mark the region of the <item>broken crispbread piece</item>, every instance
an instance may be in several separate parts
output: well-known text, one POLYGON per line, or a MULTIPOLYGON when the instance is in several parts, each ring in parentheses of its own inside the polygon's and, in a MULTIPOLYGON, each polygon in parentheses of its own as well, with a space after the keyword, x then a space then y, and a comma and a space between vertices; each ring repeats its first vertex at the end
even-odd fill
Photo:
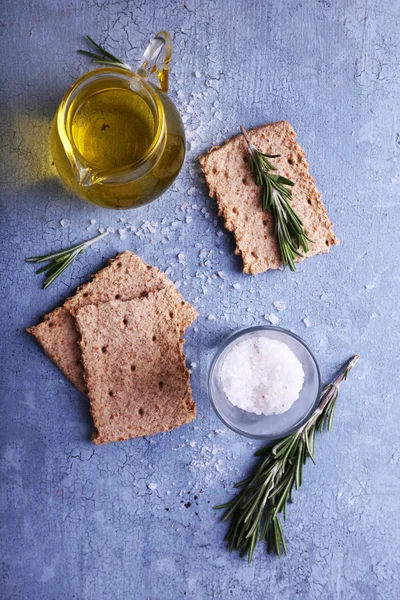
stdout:
POLYGON ((147 264, 132 252, 127 251, 110 260, 109 265, 95 274, 90 282, 79 287, 75 296, 67 299, 63 306, 46 315, 42 323, 27 330, 37 339, 47 354, 80 392, 86 393, 81 362, 81 353, 78 343, 79 337, 73 315, 76 310, 85 305, 102 303, 117 299, 122 301, 129 300, 154 291, 169 287, 174 301, 181 333, 197 318, 197 312, 189 303, 185 302, 181 295, 165 274, 158 269, 147 264))
POLYGON ((195 405, 192 400, 188 369, 186 368, 173 290, 169 287, 138 299, 122 302, 117 300, 97 305, 88 305, 76 310, 76 321, 81 337, 80 343, 86 383, 94 422, 97 432, 93 437, 94 443, 101 444, 169 431, 195 419, 195 405))
MULTIPOLYGON (((255 182, 251 172, 247 145, 242 135, 237 135, 221 146, 212 148, 209 153, 200 158, 200 164, 208 185, 210 197, 217 199, 220 216, 224 217, 226 228, 234 233, 236 241, 235 253, 242 256, 245 273, 255 275, 270 269, 282 268, 282 260, 274 232, 274 223, 271 214, 263 211, 260 197, 261 189, 255 182)), ((297 261, 320 253, 329 252, 330 246, 339 243, 334 233, 320 194, 309 171, 304 152, 297 142, 295 132, 288 122, 282 121, 259 127, 249 131, 249 138, 256 148, 264 154, 280 154, 282 157, 272 160, 279 174, 293 181, 295 185, 292 189, 293 198, 290 204, 303 222, 306 235, 314 241, 309 244, 309 252, 303 257, 296 257, 297 261)))

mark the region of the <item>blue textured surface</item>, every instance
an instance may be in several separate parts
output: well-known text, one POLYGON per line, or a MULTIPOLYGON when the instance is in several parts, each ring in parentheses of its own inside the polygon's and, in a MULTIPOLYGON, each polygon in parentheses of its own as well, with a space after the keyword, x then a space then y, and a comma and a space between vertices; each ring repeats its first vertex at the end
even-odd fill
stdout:
POLYGON ((400 4, 392 0, 259 2, 190 0, 145 2, 4 0, 1 18, 1 96, 2 306, 1 528, 2 600, 123 600, 232 599, 395 599, 399 598, 400 524, 398 359, 400 282, 398 264, 400 126, 399 122, 400 4), (65 380, 24 330, 61 301, 117 251, 129 248, 162 270, 172 266, 171 279, 181 282, 181 292, 199 308, 198 331, 190 330, 185 348, 190 362, 198 363, 191 378, 198 409, 197 423, 165 435, 97 448, 89 440, 91 425, 87 401, 65 380), (352 353, 359 352, 363 358, 343 389, 332 433, 317 441, 317 466, 306 466, 304 487, 296 494, 285 527, 290 555, 280 561, 258 548, 252 565, 228 553, 222 540, 226 529, 211 506, 230 497, 230 485, 247 471, 257 445, 225 429, 212 412, 206 396, 207 366, 223 335, 239 326, 262 323, 278 298, 287 304, 279 323, 301 335, 317 354, 326 381, 352 353), (136 212, 118 213, 97 209, 64 192, 51 166, 48 142, 50 121, 65 90, 90 64, 74 53, 86 32, 134 64, 152 34, 162 27, 170 29, 175 41, 171 89, 185 119, 189 143, 188 157, 179 180, 161 200, 136 212), (285 118, 295 127, 342 244, 327 255, 304 262, 296 274, 273 272, 254 278, 243 275, 230 234, 224 234, 198 170, 197 157, 210 146, 236 133, 241 123, 248 127, 285 118), (117 233, 86 254, 48 291, 40 290, 40 279, 22 259, 85 239, 100 226, 121 227, 120 216, 134 227, 123 241, 117 233), (154 233, 140 229, 145 221, 154 222, 154 233), (212 276, 222 270, 228 279, 212 276), (307 329, 303 317, 313 324, 307 329))

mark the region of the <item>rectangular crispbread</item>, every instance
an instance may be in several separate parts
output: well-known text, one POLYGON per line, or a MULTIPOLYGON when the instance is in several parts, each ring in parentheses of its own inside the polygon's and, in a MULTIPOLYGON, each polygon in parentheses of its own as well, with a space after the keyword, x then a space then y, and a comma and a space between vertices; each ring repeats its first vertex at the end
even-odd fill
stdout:
MULTIPOLYGON (((235 253, 242 256, 245 273, 255 275, 270 269, 282 268, 282 260, 274 233, 273 217, 262 209, 260 195, 262 190, 254 181, 250 168, 247 144, 242 135, 237 135, 221 146, 213 148, 199 160, 208 185, 210 197, 216 198, 219 209, 219 215, 224 218, 226 228, 234 233, 236 241, 235 253)), ((266 154, 280 154, 282 157, 272 160, 279 174, 288 178, 294 182, 292 206, 303 222, 306 234, 314 241, 304 258, 329 251, 331 245, 339 243, 334 233, 320 194, 309 171, 305 153, 296 140, 296 133, 288 122, 280 121, 249 130, 250 139, 257 149, 266 154)), ((297 261, 304 259, 298 256, 297 261)))
POLYGON ((109 261, 109 265, 94 275, 92 281, 79 287, 75 295, 67 300, 64 305, 45 316, 43 322, 26 330, 39 341, 46 353, 78 390, 86 394, 86 387, 84 382, 80 348, 78 344, 79 338, 74 317, 74 312, 83 306, 91 304, 96 305, 114 300, 127 301, 167 287, 171 289, 171 293, 177 314, 178 323, 181 333, 197 318, 197 312, 190 304, 186 302, 166 275, 158 269, 147 264, 132 252, 126 251, 109 261))
POLYGON ((173 289, 169 287, 138 299, 123 302, 116 300, 96 305, 87 305, 76 310, 75 317, 81 338, 80 343, 86 383, 94 422, 97 432, 93 437, 94 443, 101 444, 169 431, 195 419, 195 405, 192 398, 188 372, 186 368, 173 289))

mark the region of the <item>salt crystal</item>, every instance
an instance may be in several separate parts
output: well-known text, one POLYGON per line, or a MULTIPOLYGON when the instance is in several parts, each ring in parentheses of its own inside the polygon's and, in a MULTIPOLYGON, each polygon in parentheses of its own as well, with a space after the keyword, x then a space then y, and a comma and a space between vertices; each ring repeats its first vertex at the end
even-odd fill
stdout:
POLYGON ((220 271, 219 270, 218 275, 221 279, 226 280, 227 278, 226 274, 222 271, 220 271))
POLYGON ((107 228, 107 232, 110 233, 114 233, 115 231, 113 227, 112 226, 108 226, 107 228))
POLYGON ((218 237, 222 237, 224 234, 220 229, 218 232, 217 230, 217 235, 218 237))
POLYGON ((195 71, 195 72, 194 74, 197 79, 201 77, 201 73, 199 71, 195 71))
POLYGON ((191 187, 187 192, 187 195, 192 196, 196 194, 196 189, 195 187, 191 187))
POLYGON ((268 314, 270 315, 266 315, 265 314, 264 319, 268 321, 273 325, 275 326, 279 324, 279 317, 273 313, 268 314))
POLYGON ((101 228, 98 229, 99 233, 105 233, 105 229, 101 227, 101 228))
POLYGON ((286 310, 286 304, 281 300, 277 300, 273 302, 273 306, 280 312, 286 310))
POLYGON ((365 284, 365 289, 370 290, 375 288, 375 284, 373 283, 371 284, 365 284))
POLYGON ((91 219, 90 221, 91 225, 97 224, 96 223, 96 219, 91 219))
POLYGON ((286 412, 298 398, 304 383, 304 372, 301 363, 290 348, 285 343, 254 333, 251 337, 234 342, 227 351, 221 365, 220 376, 222 388, 230 402, 235 406, 252 413, 265 415, 280 414, 286 412))
POLYGON ((307 317, 303 319, 303 321, 304 325, 308 328, 311 327, 311 322, 309 318, 307 317))
POLYGON ((183 263, 185 258, 185 254, 182 252, 178 254, 178 261, 181 263, 183 263))
POLYGON ((232 285, 233 288, 237 290, 240 290, 241 289, 241 285, 240 283, 236 283, 232 285))
POLYGON ((194 210, 199 210, 199 207, 195 204, 194 204, 190 207, 194 210))
POLYGON ((120 217, 119 220, 121 223, 125 223, 126 222, 126 218, 122 217, 120 217))
POLYGON ((215 322, 216 318, 213 314, 211 314, 208 316, 208 320, 211 320, 209 321, 214 320, 215 322))
POLYGON ((127 237, 126 230, 121 228, 119 228, 118 231, 119 235, 121 240, 125 240, 127 237))
POLYGON ((190 366, 193 370, 194 369, 197 367, 197 363, 193 362, 190 364, 190 366))
POLYGON ((192 218, 191 216, 187 216, 186 219, 186 223, 188 224, 192 222, 192 218))
POLYGON ((150 483, 148 484, 147 485, 148 489, 151 489, 149 490, 153 491, 157 489, 157 484, 155 483, 150 483))
POLYGON ((64 218, 60 220, 60 223, 63 228, 68 227, 70 225, 70 221, 67 219, 64 218))

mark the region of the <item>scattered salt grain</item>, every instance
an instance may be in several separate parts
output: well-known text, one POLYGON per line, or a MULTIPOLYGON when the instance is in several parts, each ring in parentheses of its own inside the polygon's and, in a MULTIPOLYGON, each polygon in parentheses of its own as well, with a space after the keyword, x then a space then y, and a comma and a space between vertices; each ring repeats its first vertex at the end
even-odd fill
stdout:
POLYGON ((155 483, 150 483, 146 486, 152 491, 153 491, 157 489, 157 484, 155 483))
POLYGON ((365 284, 365 289, 370 290, 375 288, 375 284, 373 283, 371 284, 365 284))
POLYGON ((268 314, 270 315, 266 315, 265 314, 264 319, 268 321, 273 325, 275 326, 278 325, 280 321, 278 316, 273 313, 268 314))
POLYGON ((183 263, 185 259, 185 254, 182 252, 178 254, 178 259, 179 263, 183 263))
POLYGON ((105 233, 105 229, 102 227, 98 229, 98 230, 100 234, 105 233))
POLYGON ((121 228, 119 228, 118 231, 119 235, 121 240, 125 240, 127 237, 126 230, 121 228))
POLYGON ((241 288, 241 284, 239 283, 235 283, 231 286, 236 290, 240 290, 241 288))
POLYGON ((96 224, 96 219, 91 219, 90 222, 91 226, 92 225, 96 224))
POLYGON ((199 71, 195 71, 195 72, 194 74, 197 79, 199 79, 201 77, 201 73, 199 71))
POLYGON ((229 401, 235 406, 252 413, 268 415, 284 413, 289 409, 298 398, 304 382, 304 373, 301 363, 289 347, 283 342, 260 335, 254 335, 251 337, 234 343, 228 350, 222 362, 220 376, 222 387, 229 401))
POLYGON ((280 312, 286 310, 287 307, 286 306, 285 302, 284 302, 281 300, 277 300, 273 302, 273 306, 280 312))
POLYGON ((60 220, 60 225, 64 228, 69 226, 70 222, 68 219, 63 218, 63 219, 60 220))
POLYGON ((304 325, 308 328, 311 327, 311 322, 309 318, 307 317, 303 319, 303 321, 304 325))
POLYGON ((208 317, 208 320, 213 321, 217 320, 216 319, 216 317, 212 314, 211 313, 208 317))
POLYGON ((107 228, 107 232, 110 233, 114 233, 115 231, 113 227, 112 226, 108 226, 107 228))
POLYGON ((193 370, 194 369, 197 367, 197 363, 193 362, 190 364, 190 366, 193 370))
POLYGON ((224 234, 220 229, 218 232, 217 230, 217 235, 218 237, 222 237, 224 234))

